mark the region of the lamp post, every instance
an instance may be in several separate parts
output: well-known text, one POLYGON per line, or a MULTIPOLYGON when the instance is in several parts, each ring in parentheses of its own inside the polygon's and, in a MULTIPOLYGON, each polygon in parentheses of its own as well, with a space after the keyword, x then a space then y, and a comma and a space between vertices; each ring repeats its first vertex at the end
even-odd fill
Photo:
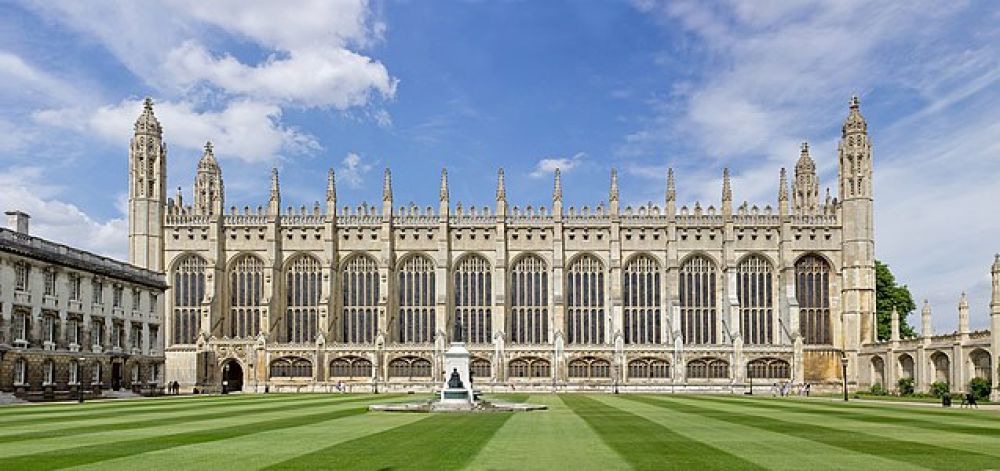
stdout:
POLYGON ((750 361, 747 364, 746 372, 749 383, 749 391, 745 394, 749 395, 753 395, 753 375, 751 371, 750 361))
POLYGON ((223 366, 222 389, 222 394, 226 394, 228 393, 227 388, 229 364, 227 363, 223 366))
POLYGON ((78 360, 77 372, 78 394, 78 403, 84 403, 84 395, 82 378, 83 366, 85 364, 86 358, 84 357, 79 357, 78 360))
POLYGON ((843 351, 842 353, 841 362, 842 369, 843 391, 843 399, 846 403, 849 399, 848 396, 847 373, 848 359, 843 351))
POLYGON ((616 362, 613 366, 613 394, 619 394, 618 385, 619 366, 616 362))

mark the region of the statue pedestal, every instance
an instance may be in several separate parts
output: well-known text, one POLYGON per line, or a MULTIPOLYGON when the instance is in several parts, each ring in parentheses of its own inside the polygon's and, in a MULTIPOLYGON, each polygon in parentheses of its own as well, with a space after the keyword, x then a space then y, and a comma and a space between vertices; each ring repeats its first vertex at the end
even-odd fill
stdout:
POLYGON ((472 409, 474 402, 474 398, 471 379, 469 373, 470 355, 463 342, 453 342, 445 353, 444 370, 445 379, 440 395, 440 399, 436 407, 452 409, 472 409))

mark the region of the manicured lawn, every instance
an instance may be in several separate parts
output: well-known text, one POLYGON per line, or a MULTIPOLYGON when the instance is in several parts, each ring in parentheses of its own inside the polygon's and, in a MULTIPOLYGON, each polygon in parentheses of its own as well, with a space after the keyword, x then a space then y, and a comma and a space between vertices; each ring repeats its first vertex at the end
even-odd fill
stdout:
POLYGON ((0 407, 0 470, 73 468, 78 469, 515 469, 831 469, 994 469, 1000 467, 1000 412, 956 409, 946 410, 883 404, 733 396, 613 395, 510 395, 505 400, 548 404, 548 411, 523 413, 455 414, 368 413, 367 403, 416 400, 415 396, 307 395, 244 395, 0 407))

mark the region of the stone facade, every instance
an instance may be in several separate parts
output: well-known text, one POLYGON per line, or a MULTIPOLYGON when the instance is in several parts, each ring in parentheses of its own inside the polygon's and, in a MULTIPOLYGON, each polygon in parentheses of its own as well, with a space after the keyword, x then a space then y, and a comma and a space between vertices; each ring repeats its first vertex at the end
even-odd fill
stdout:
POLYGON ((385 169, 382 206, 339 206, 333 171, 329 171, 325 204, 283 208, 278 175, 274 170, 267 205, 226 208, 222 171, 209 142, 196 170, 192 203, 186 205, 180 187, 175 198, 164 197, 166 146, 150 100, 138 119, 130 151, 130 251, 133 263, 165 271, 173 294, 167 299, 165 328, 167 377, 188 389, 241 388, 255 390, 326 390, 341 382, 361 388, 430 390, 443 380, 443 355, 457 324, 472 355, 471 369, 479 387, 584 390, 619 385, 627 390, 740 389, 751 379, 839 385, 841 355, 848 359, 848 380, 857 385, 862 346, 874 342, 874 248, 871 144, 857 98, 852 99, 838 149, 839 198, 820 199, 816 165, 804 143, 790 184, 783 168, 778 176, 777 205, 734 204, 727 170, 719 203, 677 206, 674 172, 667 173, 664 204, 622 208, 616 174, 612 170, 607 205, 564 207, 561 177, 557 170, 549 207, 510 206, 501 169, 492 207, 474 207, 450 202, 446 172, 442 171, 437 208, 394 204, 390 172, 385 169))
POLYGON ((162 386, 164 374, 163 335, 164 282, 161 274, 28 235, 27 215, 11 211, 12 229, 0 229, 0 390, 30 399, 72 398, 80 390, 99 395, 102 390, 130 389, 137 392, 152 393, 162 386))
POLYGON ((991 333, 1000 331, 1000 255, 996 255, 992 268, 991 329, 970 332, 969 321, 969 305, 964 292, 958 304, 958 330, 949 334, 935 335, 932 328, 931 306, 925 301, 921 311, 922 332, 917 338, 901 338, 898 313, 892 313, 891 338, 887 341, 864 345, 859 362, 863 366, 859 376, 859 387, 870 388, 876 384, 889 391, 897 391, 899 379, 911 378, 917 392, 928 392, 932 383, 939 382, 947 383, 953 392, 969 392, 969 381, 976 377, 990 380, 992 387, 991 400, 1000 400, 996 354, 1000 349, 1000 337, 991 333))

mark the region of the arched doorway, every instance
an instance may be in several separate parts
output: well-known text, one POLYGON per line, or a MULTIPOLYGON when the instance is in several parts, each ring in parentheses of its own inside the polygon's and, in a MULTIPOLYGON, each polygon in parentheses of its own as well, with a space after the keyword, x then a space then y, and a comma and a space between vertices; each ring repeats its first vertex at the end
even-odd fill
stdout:
POLYGON ((242 390, 242 386, 244 374, 240 364, 237 360, 230 359, 223 363, 222 369, 223 386, 226 392, 240 391, 242 390))

